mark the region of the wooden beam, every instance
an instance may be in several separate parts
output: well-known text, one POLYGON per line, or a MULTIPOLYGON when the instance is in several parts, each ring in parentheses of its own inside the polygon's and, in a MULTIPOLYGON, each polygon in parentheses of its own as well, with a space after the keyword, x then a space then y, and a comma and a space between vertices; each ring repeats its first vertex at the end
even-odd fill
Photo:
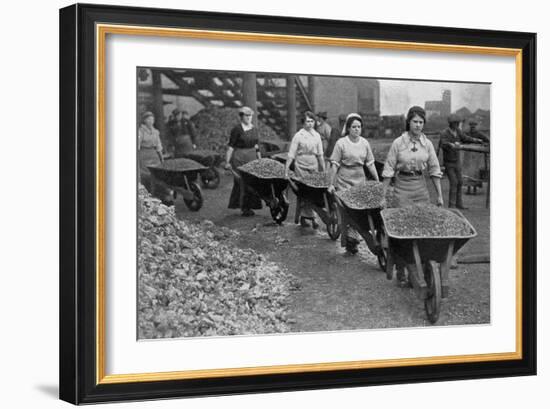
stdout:
MULTIPOLYGON (((152 68, 152 77, 153 105, 152 109, 155 117, 155 126, 159 131, 161 136, 164 137, 165 135, 164 110, 162 85, 161 78, 161 71, 152 68)), ((163 140, 163 145, 165 144, 165 140, 163 140)))
MULTIPOLYGON (((257 111, 257 92, 256 73, 243 73, 243 84, 242 89, 244 104, 249 107, 255 112, 257 111)), ((253 116, 254 125, 257 126, 257 115, 253 116)))
POLYGON ((183 80, 175 73, 171 70, 163 70, 162 73, 179 87, 184 93, 176 95, 183 95, 192 96, 204 105, 209 106, 209 99, 202 95, 195 89, 183 80))
POLYGON ((287 77, 287 114, 288 134, 286 139, 291 139, 295 134, 297 130, 296 115, 296 83, 294 74, 287 77))

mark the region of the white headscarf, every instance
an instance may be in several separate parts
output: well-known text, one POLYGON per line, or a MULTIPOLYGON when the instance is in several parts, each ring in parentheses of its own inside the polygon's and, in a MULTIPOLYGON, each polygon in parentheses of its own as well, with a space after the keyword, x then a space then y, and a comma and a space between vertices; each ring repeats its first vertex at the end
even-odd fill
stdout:
POLYGON ((361 116, 357 113, 350 113, 346 118, 345 123, 344 121, 344 126, 341 133, 341 136, 345 136, 346 134, 346 125, 348 121, 351 117, 355 117, 360 119, 362 122, 362 120, 361 116))

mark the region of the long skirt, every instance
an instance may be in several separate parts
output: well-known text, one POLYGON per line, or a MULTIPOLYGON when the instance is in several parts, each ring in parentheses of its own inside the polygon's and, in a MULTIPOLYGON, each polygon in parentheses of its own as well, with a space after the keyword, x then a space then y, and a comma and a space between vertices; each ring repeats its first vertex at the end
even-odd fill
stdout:
POLYGON ((430 201, 429 193, 424 175, 410 175, 397 174, 395 178, 394 189, 395 196, 397 201, 398 207, 402 207, 413 204, 428 204, 430 201))
MULTIPOLYGON (((245 184, 242 178, 234 178, 234 183, 229 202, 228 208, 233 209, 241 208, 241 210, 260 209, 262 208, 261 199, 256 192, 245 184), (242 192, 242 198, 241 195, 241 190, 242 192)), ((240 173, 237 168, 257 158, 255 148, 251 148, 249 149, 234 149, 232 157, 230 162, 235 172, 240 173)))
MULTIPOLYGON (((302 177, 308 173, 318 172, 318 161, 317 156, 313 155, 300 155, 295 159, 294 172, 298 177, 302 177)), ((303 201, 301 205, 300 212, 300 216, 303 217, 313 219, 314 215, 313 209, 310 204, 305 201, 303 201)))
MULTIPOLYGON (((335 189, 339 191, 344 190, 349 188, 366 182, 365 174, 362 166, 348 167, 342 165, 339 168, 336 177, 335 189)), ((359 242, 361 238, 360 234, 350 225, 345 225, 344 230, 345 234, 342 234, 341 239, 341 246, 345 247, 348 243, 353 245, 359 242)))

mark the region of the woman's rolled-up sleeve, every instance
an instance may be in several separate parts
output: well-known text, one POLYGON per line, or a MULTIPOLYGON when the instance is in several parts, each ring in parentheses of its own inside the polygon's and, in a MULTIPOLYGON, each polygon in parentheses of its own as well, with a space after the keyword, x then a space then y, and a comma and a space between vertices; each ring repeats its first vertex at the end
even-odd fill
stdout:
POLYGON ((160 137, 160 134, 157 130, 154 134, 155 138, 155 148, 157 152, 162 153, 163 149, 162 144, 160 137))
POLYGON ((291 141, 291 142, 288 153, 288 158, 291 159, 295 159, 298 147, 299 137, 299 133, 298 133, 296 134, 295 134, 291 141))
POLYGON ((139 149, 140 151, 143 138, 143 132, 141 128, 139 128, 138 131, 138 151, 139 149))
POLYGON ((323 156, 323 142, 320 135, 318 133, 317 138, 315 153, 318 156, 323 156))
POLYGON ((437 177, 441 179, 442 175, 438 158, 432 143, 428 140, 428 159, 427 163, 428 167, 428 172, 431 177, 437 177))
POLYGON ((340 163, 342 159, 343 153, 343 146, 341 142, 344 139, 339 139, 336 143, 330 158, 330 162, 338 167, 340 166, 340 163))
POLYGON ((367 148, 367 153, 365 161, 365 165, 368 166, 370 166, 374 164, 375 160, 373 152, 369 143, 367 142, 366 146, 367 148))
POLYGON ((395 139, 388 152, 384 167, 382 174, 382 178, 392 178, 395 174, 397 163, 397 143, 395 139))

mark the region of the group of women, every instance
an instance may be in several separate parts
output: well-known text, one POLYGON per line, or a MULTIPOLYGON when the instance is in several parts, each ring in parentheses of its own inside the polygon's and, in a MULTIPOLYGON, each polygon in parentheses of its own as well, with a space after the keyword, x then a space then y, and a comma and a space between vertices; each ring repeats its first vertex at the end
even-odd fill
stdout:
MULTIPOLYGON (((366 179, 364 167, 366 167, 374 180, 379 182, 380 178, 374 164, 375 160, 369 142, 362 136, 363 120, 359 114, 351 113, 347 115, 340 137, 336 143, 328 161, 325 161, 321 137, 315 129, 316 116, 308 111, 303 116, 303 127, 292 137, 285 169, 287 179, 292 165, 296 175, 302 176, 309 172, 323 172, 329 165, 330 192, 339 191, 364 183, 366 179)), ((413 203, 419 204, 431 202, 424 173, 428 173, 434 185, 437 196, 436 201, 437 205, 443 205, 443 201, 440 181, 442 174, 436 152, 432 143, 422 132, 426 121, 426 114, 423 108, 414 105, 407 113, 405 132, 394 140, 388 152, 381 177, 386 190, 393 179, 395 197, 399 206, 403 206, 413 203)), ((238 176, 237 168, 260 157, 258 129, 252 123, 254 112, 250 107, 242 107, 239 111, 240 122, 231 130, 226 157, 226 168, 235 170, 235 180, 229 202, 229 208, 234 209, 240 208, 243 216, 253 216, 255 209, 261 209, 261 201, 257 194, 246 186, 238 176)), ((154 114, 147 112, 142 115, 142 123, 138 131, 138 146, 141 175, 148 174, 147 167, 163 161, 162 146, 158 131, 154 127, 154 114)), ((318 228, 313 209, 305 202, 300 210, 300 223, 302 227, 318 228)), ((356 254, 360 235, 349 226, 346 235, 342 241, 347 251, 352 254, 356 254)), ((195 143, 194 139, 187 141, 190 146, 195 143)))
MULTIPOLYGON (((329 172, 330 178, 329 192, 340 191, 364 183, 366 179, 364 168, 365 166, 375 181, 381 180, 374 165, 375 160, 369 142, 362 136, 363 120, 359 114, 352 113, 347 116, 340 139, 336 143, 329 159, 325 164, 321 137, 314 129, 315 115, 308 111, 303 115, 303 126, 293 137, 289 149, 285 175, 288 179, 290 167, 294 164, 294 172, 299 176, 312 172, 324 172, 326 165, 330 166, 329 172)), ((428 173, 434 185, 437 196, 436 201, 437 205, 443 205, 443 201, 440 181, 442 174, 436 152, 431 141, 422 132, 426 119, 426 114, 423 108, 414 105, 407 113, 405 132, 393 141, 388 153, 381 176, 385 191, 393 180, 395 197, 399 206, 403 206, 414 203, 419 204, 431 202, 424 173, 428 173)), ((235 167, 259 157, 258 138, 251 121, 253 111, 245 106, 240 112, 241 123, 232 130, 226 160, 228 168, 235 167)), ((236 209, 240 206, 245 216, 253 214, 252 210, 261 207, 260 199, 251 192, 242 191, 245 187, 236 178, 229 206, 236 209)), ((348 226, 346 236, 342 241, 347 251, 352 254, 357 253, 357 247, 360 241, 358 233, 348 226)), ((318 227, 313 211, 306 202, 300 210, 300 224, 304 227, 318 227)))
MULTIPOLYGON (((353 113, 347 115, 341 134, 335 145, 329 158, 325 159, 321 137, 315 129, 316 116, 308 111, 303 116, 303 127, 292 137, 285 169, 285 177, 288 177, 292 164, 295 175, 302 176, 310 172, 324 172, 327 165, 330 179, 329 192, 341 191, 366 182, 365 166, 374 180, 379 181, 380 177, 376 169, 373 152, 368 141, 362 137, 363 120, 359 114, 353 113)), ((426 114, 423 108, 414 105, 407 113, 405 132, 393 141, 388 153, 381 176, 384 186, 384 193, 393 180, 394 194, 398 206, 405 206, 412 203, 421 204, 431 202, 424 174, 427 172, 433 183, 437 195, 436 202, 440 207, 443 203, 440 179, 442 174, 436 152, 431 141, 422 133, 426 120, 426 114)), ((253 216, 255 209, 261 209, 261 199, 255 192, 247 187, 239 176, 238 167, 261 157, 259 147, 259 135, 257 129, 253 124, 254 111, 248 107, 242 107, 239 111, 240 122, 231 130, 226 157, 226 168, 234 170, 235 179, 229 202, 229 208, 234 209, 240 208, 243 216, 253 216)), ((141 180, 153 193, 162 198, 164 192, 156 190, 152 180, 145 180, 149 174, 147 167, 163 162, 163 150, 159 132, 154 126, 154 115, 150 112, 145 112, 142 116, 142 122, 138 130, 138 151, 141 180)), ((357 253, 360 240, 358 232, 347 226, 342 242, 348 253, 353 254, 357 253)), ((302 227, 318 228, 313 210, 308 203, 303 203, 300 212, 300 223, 302 227)), ((189 130, 190 124, 185 123, 181 133, 184 134, 182 145, 194 147, 194 134, 189 130)), ((399 285, 408 285, 403 266, 398 266, 397 273, 399 285)))

